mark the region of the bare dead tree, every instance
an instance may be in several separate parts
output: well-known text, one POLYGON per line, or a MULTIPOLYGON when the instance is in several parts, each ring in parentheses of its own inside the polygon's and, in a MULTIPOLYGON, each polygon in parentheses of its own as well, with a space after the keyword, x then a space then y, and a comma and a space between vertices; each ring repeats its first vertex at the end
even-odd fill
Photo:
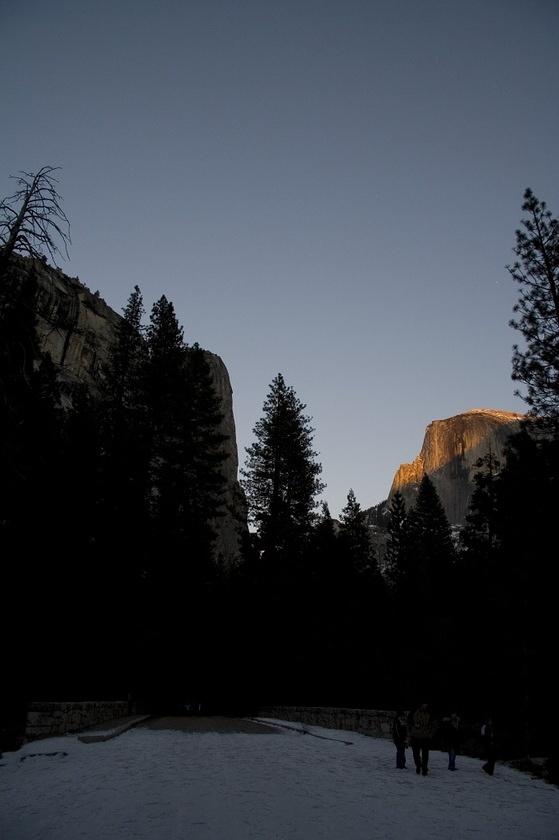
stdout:
POLYGON ((34 258, 41 258, 48 255, 56 266, 56 256, 63 253, 68 257, 68 247, 70 243, 70 227, 68 219, 61 205, 61 199, 56 188, 57 180, 53 175, 60 167, 44 166, 35 173, 22 171, 16 176, 10 176, 17 184, 17 189, 14 194, 0 201, 0 280, 3 279, 12 255, 18 253, 34 258))

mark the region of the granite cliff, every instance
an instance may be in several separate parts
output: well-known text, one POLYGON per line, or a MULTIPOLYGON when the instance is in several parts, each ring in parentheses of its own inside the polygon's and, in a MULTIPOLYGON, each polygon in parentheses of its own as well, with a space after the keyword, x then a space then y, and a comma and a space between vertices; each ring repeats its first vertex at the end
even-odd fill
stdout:
MULTIPOLYGON (((72 391, 78 383, 84 383, 94 393, 97 389, 103 366, 107 359, 121 316, 109 307, 97 292, 93 293, 77 278, 73 278, 39 260, 17 258, 18 272, 22 277, 34 269, 38 287, 36 299, 37 330, 42 350, 49 352, 53 361, 58 368, 63 401, 67 404, 71 401, 72 391)), ((223 419, 220 432, 227 438, 224 446, 228 455, 223 468, 226 479, 225 515, 217 521, 216 559, 228 566, 238 561, 240 534, 247 529, 246 500, 237 478, 238 460, 231 385, 227 369, 221 358, 208 351, 204 351, 212 373, 214 387, 220 400, 223 419)))
POLYGON ((447 419, 433 421, 427 428, 420 454, 410 463, 400 465, 394 477, 389 495, 389 499, 398 491, 403 495, 407 507, 414 506, 419 485, 424 474, 428 474, 436 488, 450 523, 458 526, 464 523, 474 485, 473 478, 477 470, 476 461, 491 451, 497 459, 502 460, 504 447, 509 436, 518 431, 523 415, 494 409, 480 408, 470 410, 447 419))

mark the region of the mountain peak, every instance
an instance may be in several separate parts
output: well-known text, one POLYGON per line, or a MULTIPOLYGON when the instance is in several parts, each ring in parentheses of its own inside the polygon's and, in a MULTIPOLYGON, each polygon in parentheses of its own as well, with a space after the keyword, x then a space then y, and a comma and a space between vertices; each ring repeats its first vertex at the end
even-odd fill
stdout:
POLYGON ((521 413, 491 408, 472 408, 465 411, 460 414, 456 415, 458 417, 471 414, 478 414, 496 417, 504 420, 505 422, 525 419, 525 415, 521 413))
POLYGON ((518 431, 524 415, 514 412, 490 408, 473 408, 449 418, 433 421, 427 426, 421 452, 411 463, 401 465, 396 472, 390 492, 390 498, 398 491, 402 494, 408 507, 413 506, 419 485, 424 475, 428 474, 436 488, 450 523, 460 525, 464 523, 474 485, 473 479, 477 469, 476 462, 491 450, 497 460, 502 460, 504 447, 509 437, 518 431))

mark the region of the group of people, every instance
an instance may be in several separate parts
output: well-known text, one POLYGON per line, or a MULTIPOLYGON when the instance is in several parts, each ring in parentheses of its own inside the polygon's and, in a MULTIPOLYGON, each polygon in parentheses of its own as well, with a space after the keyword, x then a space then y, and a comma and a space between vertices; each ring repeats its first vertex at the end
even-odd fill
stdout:
MULTIPOLYGON (((456 771, 456 756, 459 748, 461 731, 461 721, 456 711, 442 718, 440 726, 433 715, 429 704, 423 703, 408 714, 404 712, 397 712, 393 726, 393 740, 396 747, 396 768, 406 769, 406 747, 411 746, 415 766, 417 774, 428 775, 429 752, 434 734, 439 729, 443 748, 448 754, 448 771, 456 771)), ((489 775, 493 775, 495 764, 495 743, 493 721, 488 717, 480 729, 486 760, 481 769, 489 775)))

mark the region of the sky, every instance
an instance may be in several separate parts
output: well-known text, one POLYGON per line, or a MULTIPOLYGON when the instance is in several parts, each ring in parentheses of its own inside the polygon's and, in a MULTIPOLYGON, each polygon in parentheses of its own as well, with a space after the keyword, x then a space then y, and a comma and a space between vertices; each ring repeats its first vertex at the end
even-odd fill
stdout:
POLYGON ((280 371, 308 409, 332 515, 339 515, 351 487, 364 508, 387 497, 396 467, 418 455, 427 423, 476 407, 524 411, 510 378, 512 345, 519 337, 508 325, 517 292, 505 266, 513 261, 514 231, 520 225, 523 192, 529 185, 557 216, 559 209, 559 4, 553 0, 367 0, 110 0, 0 0, 0 66, 3 78, 0 195, 12 192, 9 174, 60 165, 59 188, 73 233, 70 259, 61 266, 121 312, 135 283, 141 287, 147 311, 163 293, 173 302, 189 343, 197 342, 223 358, 231 378, 241 463, 272 380, 280 371))
POLYGON ((447 772, 448 754, 437 751, 430 752, 428 777, 416 776, 409 748, 406 770, 395 769, 395 748, 391 741, 350 732, 300 725, 305 734, 279 727, 271 734, 242 734, 194 733, 136 728, 108 742, 84 744, 71 735, 28 743, 18 751, 5 754, 0 765, 0 834, 11 840, 113 840, 177 840, 264 840, 442 840, 471 837, 481 840, 556 840, 559 814, 558 788, 497 762, 493 778, 481 772, 481 759, 457 756, 457 773, 447 772))

